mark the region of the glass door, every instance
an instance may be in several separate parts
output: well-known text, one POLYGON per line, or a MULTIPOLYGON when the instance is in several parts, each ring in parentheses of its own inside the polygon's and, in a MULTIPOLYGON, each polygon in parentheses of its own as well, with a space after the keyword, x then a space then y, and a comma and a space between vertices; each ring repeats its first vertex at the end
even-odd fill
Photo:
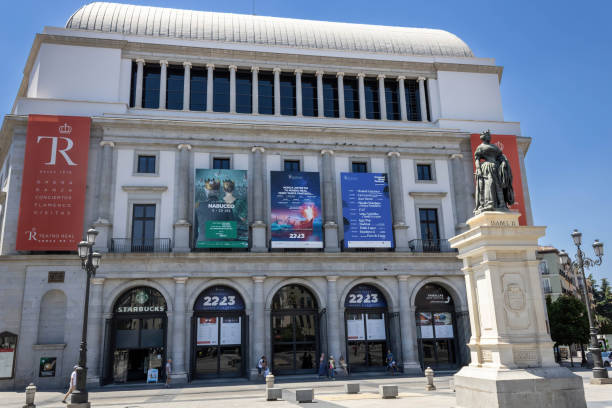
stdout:
POLYGON ((316 368, 317 356, 317 317, 315 313, 299 313, 295 314, 272 315, 273 349, 273 370, 282 374, 286 374, 302 372, 314 372, 316 368))
POLYGON ((381 370, 385 370, 385 356, 387 349, 387 326, 385 317, 386 313, 382 311, 366 310, 368 311, 355 311, 347 312, 345 317, 347 338, 347 358, 352 371, 360 371, 381 370))
POLYGON ((242 344, 243 316, 232 314, 205 314, 196 317, 194 330, 197 334, 195 357, 195 375, 200 378, 213 377, 236 377, 242 375, 243 353, 242 344))

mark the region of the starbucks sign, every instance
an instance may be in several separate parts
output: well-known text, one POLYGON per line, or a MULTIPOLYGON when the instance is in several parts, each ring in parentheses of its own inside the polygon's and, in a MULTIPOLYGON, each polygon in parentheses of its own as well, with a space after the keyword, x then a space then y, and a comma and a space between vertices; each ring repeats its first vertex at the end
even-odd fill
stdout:
POLYGON ((116 303, 114 309, 115 313, 159 313, 167 311, 166 301, 159 291, 149 287, 139 287, 130 290, 123 294, 116 303))

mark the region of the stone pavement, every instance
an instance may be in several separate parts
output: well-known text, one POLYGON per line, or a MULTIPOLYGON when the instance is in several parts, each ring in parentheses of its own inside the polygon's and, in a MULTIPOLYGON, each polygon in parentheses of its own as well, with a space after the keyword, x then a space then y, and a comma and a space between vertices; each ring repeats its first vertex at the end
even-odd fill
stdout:
MULTIPOLYGON (((387 408, 402 407, 450 408, 455 406, 454 392, 449 388, 450 375, 437 376, 435 383, 437 390, 430 392, 425 391, 425 379, 414 377, 369 377, 350 381, 361 383, 361 393, 350 395, 344 393, 345 380, 329 381, 299 381, 295 379, 281 379, 276 386, 283 389, 283 400, 267 402, 263 397, 265 385, 244 380, 224 381, 217 380, 200 382, 186 386, 167 389, 160 385, 112 386, 90 390, 90 399, 92 407, 109 408, 194 408, 206 407, 233 408, 254 408, 261 407, 272 408, 295 407, 295 390, 301 388, 315 388, 315 408, 362 408, 383 407, 387 408), (399 398, 382 400, 378 394, 379 384, 397 384, 399 388, 399 398)), ((575 372, 583 377, 588 404, 588 408, 612 408, 612 385, 591 385, 588 381, 590 377, 590 371, 576 369, 575 372)), ((36 406, 40 408, 63 407, 61 391, 41 391, 36 394, 36 406)), ((0 392, 0 407, 22 407, 25 401, 24 392, 0 392)))

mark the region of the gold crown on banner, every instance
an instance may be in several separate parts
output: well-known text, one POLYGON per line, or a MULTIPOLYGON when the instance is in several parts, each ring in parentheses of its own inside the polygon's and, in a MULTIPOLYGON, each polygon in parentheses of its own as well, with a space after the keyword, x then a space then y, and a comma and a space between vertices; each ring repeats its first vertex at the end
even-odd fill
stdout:
POLYGON ((70 134, 72 131, 72 127, 66 123, 64 125, 60 126, 59 125, 59 130, 60 134, 70 134))

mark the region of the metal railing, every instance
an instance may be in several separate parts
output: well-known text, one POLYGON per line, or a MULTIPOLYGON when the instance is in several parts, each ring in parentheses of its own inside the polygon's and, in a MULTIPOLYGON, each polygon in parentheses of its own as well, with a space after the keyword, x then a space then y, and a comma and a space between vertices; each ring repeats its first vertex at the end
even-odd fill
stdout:
POLYGON ((408 242, 412 252, 457 252, 457 249, 451 248, 449 243, 447 239, 431 240, 415 239, 408 242))
POLYGON ((142 253, 165 252, 171 252, 171 238, 159 238, 139 240, 128 238, 112 238, 110 252, 117 253, 142 253))

